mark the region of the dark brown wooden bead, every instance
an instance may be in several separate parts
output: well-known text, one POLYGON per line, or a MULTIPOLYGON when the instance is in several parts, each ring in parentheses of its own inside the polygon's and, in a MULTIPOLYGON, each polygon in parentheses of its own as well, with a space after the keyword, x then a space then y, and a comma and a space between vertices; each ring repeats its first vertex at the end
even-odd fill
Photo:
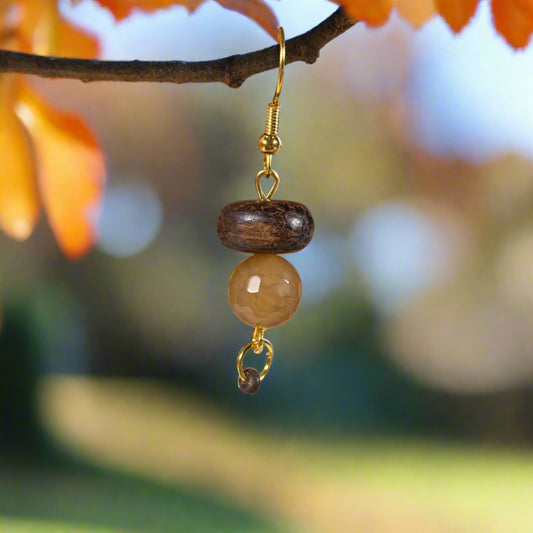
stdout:
POLYGON ((243 381, 239 376, 238 383, 239 389, 245 394, 252 395, 256 393, 259 389, 261 384, 260 374, 254 367, 249 367, 243 370, 247 378, 247 381, 243 381))
POLYGON ((304 205, 297 202, 281 200, 245 200, 231 203, 225 206, 218 219, 217 231, 223 245, 236 251, 247 253, 270 253, 279 254, 295 252, 304 248, 308 245, 312 238, 314 230, 314 221, 308 208, 304 205))

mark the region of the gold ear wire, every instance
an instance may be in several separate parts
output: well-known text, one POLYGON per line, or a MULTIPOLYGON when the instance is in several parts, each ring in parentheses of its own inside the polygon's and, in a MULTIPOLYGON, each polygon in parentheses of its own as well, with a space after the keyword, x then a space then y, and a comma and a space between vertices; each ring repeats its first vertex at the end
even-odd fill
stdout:
POLYGON ((278 40, 280 48, 278 76, 277 79, 276 88, 272 102, 268 104, 265 132, 261 136, 258 141, 258 148, 264 156, 264 168, 258 175, 256 182, 256 186, 260 200, 270 200, 277 188, 280 179, 272 168, 272 156, 278 153, 281 149, 281 141, 278 135, 279 125, 280 106, 279 99, 281 92, 283 83, 285 60, 285 40, 284 31, 281 26, 278 31, 278 40), (265 195, 262 190, 259 182, 261 177, 269 178, 270 176, 274 176, 275 182, 269 193, 265 195))
POLYGON ((273 103, 277 103, 279 99, 281 92, 283 82, 285 61, 285 39, 283 27, 280 27, 278 31, 278 40, 280 48, 279 65, 278 75, 276 89, 273 100, 273 103))

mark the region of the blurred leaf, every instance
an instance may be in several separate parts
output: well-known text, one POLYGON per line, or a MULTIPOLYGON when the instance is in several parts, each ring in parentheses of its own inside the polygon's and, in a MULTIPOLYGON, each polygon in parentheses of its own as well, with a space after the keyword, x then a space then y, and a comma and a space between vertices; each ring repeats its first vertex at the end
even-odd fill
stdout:
MULTIPOLYGON (((117 21, 123 20, 132 14, 135 10, 140 10, 148 13, 156 11, 160 9, 171 7, 175 5, 181 5, 186 8, 189 12, 193 12, 205 0, 96 0, 101 6, 107 8, 112 14, 117 21)), ((81 0, 76 0, 77 4, 81 0)))
MULTIPOLYGON (((191 13, 197 9, 205 0, 95 0, 102 6, 110 10, 116 20, 121 20, 129 16, 133 11, 138 10, 146 12, 153 12, 163 8, 179 5, 184 7, 191 13)), ((278 24, 277 18, 269 6, 262 0, 215 0, 224 8, 238 12, 258 23, 269 35, 276 39, 278 24)))
POLYGON ((0 0, 0 24, 1 24, 5 23, 3 22, 5 18, 10 7, 10 3, 9 0, 0 0))
POLYGON ((386 23, 393 8, 396 8, 399 14, 416 28, 422 25, 433 16, 436 11, 434 0, 339 0, 336 2, 344 8, 348 16, 360 21, 363 21, 370 26, 378 26, 386 23))
MULTIPOLYGON (((460 32, 468 23, 476 12, 480 0, 333 0, 345 9, 347 15, 370 26, 379 26, 386 23, 394 7, 403 18, 417 28, 430 19, 436 9, 438 13, 455 33, 460 32)), ((513 48, 517 49, 524 48, 528 43, 533 30, 533 0, 492 0, 491 5, 494 25, 496 29, 513 48)))
MULTIPOLYGON (((8 235, 20 239, 27 238, 33 230, 40 208, 38 190, 40 189, 55 236, 66 254, 74 258, 82 255, 94 241, 90 216, 99 199, 103 169, 103 159, 91 134, 77 118, 59 113, 35 96, 22 82, 22 76, 16 75, 0 79, 0 151, 2 158, 2 167, 0 171, 0 224, 8 235)), ((17 3, 4 1, 0 2, 0 15, 9 19, 2 45, 6 49, 48 55, 72 55, 78 57, 93 57, 99 54, 99 44, 95 38, 63 19, 59 12, 57 0, 21 0, 17 3), (10 13, 8 9, 9 5, 16 5, 17 9, 10 13)))
POLYGON ((18 115, 32 136, 37 155, 39 187, 50 224, 57 241, 66 255, 73 258, 83 255, 95 241, 94 216, 99 203, 104 179, 104 163, 102 155, 95 139, 84 123, 76 116, 62 113, 54 109, 34 93, 25 85, 17 109, 18 115))
POLYGON ((55 20, 54 35, 50 47, 49 55, 66 56, 91 59, 99 56, 100 52, 100 46, 97 38, 80 28, 74 25, 60 17, 55 20))
POLYGON ((63 18, 60 13, 57 0, 41 0, 37 2, 30 0, 22 0, 20 4, 21 9, 18 29, 25 46, 23 51, 44 55, 65 56, 84 58, 93 58, 99 55, 100 48, 97 38, 63 18))
POLYGON ((492 0, 491 6, 494 24, 496 29, 510 45, 517 49, 523 48, 528 44, 533 28, 533 0, 492 0))
POLYGON ((40 211, 36 182, 36 172, 33 152, 28 134, 13 110, 13 99, 16 92, 16 85, 13 78, 1 77, 0 82, 0 145, 0 159, 2 163, 0 167, 0 224, 5 232, 11 237, 21 240, 26 239, 33 232, 40 211))
POLYGON ((343 7, 347 15, 352 18, 359 21, 363 21, 370 26, 379 26, 386 23, 389 17, 390 12, 393 6, 393 0, 339 0, 337 3, 343 7))
POLYGON ((476 12, 479 0, 436 0, 437 8, 438 12, 455 34, 460 32, 469 22, 476 12))
POLYGON ((276 16, 270 8, 261 0, 216 0, 219 4, 225 8, 242 14, 259 24, 266 32, 276 40, 277 40, 277 33, 279 24, 276 16))
POLYGON ((419 28, 431 18, 435 15, 436 11, 435 0, 420 0, 416 1, 410 0, 396 0, 395 3, 398 13, 415 28, 419 28))

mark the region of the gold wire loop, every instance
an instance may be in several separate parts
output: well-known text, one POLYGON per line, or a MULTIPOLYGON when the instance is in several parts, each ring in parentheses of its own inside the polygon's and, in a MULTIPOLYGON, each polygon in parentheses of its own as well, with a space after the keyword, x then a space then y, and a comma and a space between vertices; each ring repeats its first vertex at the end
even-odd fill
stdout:
POLYGON ((273 100, 273 104, 277 102, 280 96, 282 88, 283 83, 285 60, 286 53, 285 46, 285 37, 283 27, 279 27, 278 34, 278 40, 280 48, 279 65, 278 75, 276 88, 273 100))
POLYGON ((264 342, 264 335, 266 328, 260 326, 256 326, 253 331, 252 340, 254 344, 252 345, 253 351, 257 354, 262 353, 264 342))
POLYGON ((270 176, 272 169, 272 154, 264 154, 264 159, 263 157, 264 165, 264 170, 267 171, 268 175, 267 177, 270 176))
POLYGON ((269 201, 275 193, 279 185, 280 180, 279 176, 275 170, 271 169, 264 169, 257 173, 255 184, 257 192, 260 200, 265 200, 269 201), (268 178, 272 175, 274 182, 266 195, 262 189, 261 182, 262 177, 268 178))
MULTIPOLYGON (((243 362, 244 358, 249 350, 253 348, 254 341, 252 340, 242 347, 237 356, 236 365, 239 377, 243 382, 247 382, 248 380, 243 368, 243 362)), ((262 371, 260 372, 259 376, 261 381, 265 378, 269 371, 271 367, 273 360, 273 355, 274 351, 272 343, 268 339, 263 339, 263 346, 266 346, 267 349, 266 354, 266 361, 262 371)))

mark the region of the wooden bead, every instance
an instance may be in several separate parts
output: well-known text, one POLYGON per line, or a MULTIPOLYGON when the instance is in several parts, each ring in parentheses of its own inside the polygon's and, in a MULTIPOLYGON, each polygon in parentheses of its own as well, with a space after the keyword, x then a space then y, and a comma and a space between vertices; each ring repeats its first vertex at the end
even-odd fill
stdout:
POLYGON ((245 323, 253 327, 259 326, 270 328, 278 326, 289 320, 297 310, 302 296, 302 285, 300 277, 293 265, 282 257, 272 254, 258 254, 250 257, 241 262, 235 269, 229 281, 228 292, 229 303, 236 316, 245 323))
POLYGON ((223 245, 233 250, 246 253, 291 253, 302 249, 310 243, 314 230, 314 221, 308 208, 304 205, 297 202, 281 200, 245 200, 231 203, 225 206, 218 219, 217 232, 223 245))

